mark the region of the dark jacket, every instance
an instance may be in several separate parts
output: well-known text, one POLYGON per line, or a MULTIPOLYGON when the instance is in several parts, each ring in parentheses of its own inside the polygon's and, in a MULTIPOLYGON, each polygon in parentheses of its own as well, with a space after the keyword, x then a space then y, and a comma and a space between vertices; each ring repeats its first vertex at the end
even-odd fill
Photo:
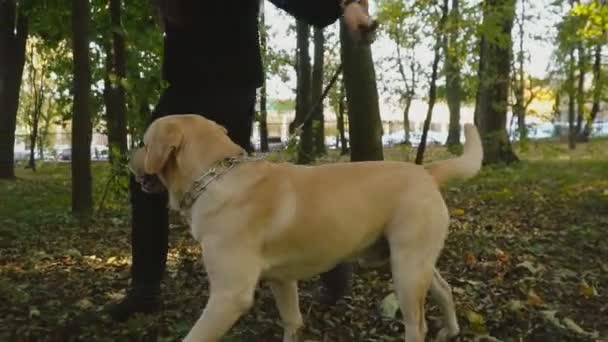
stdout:
MULTIPOLYGON (((259 0, 240 0, 234 1, 218 0, 214 1, 200 0, 171 0, 175 4, 180 3, 176 21, 164 18, 165 28, 164 46, 163 77, 171 85, 179 88, 188 87, 256 88, 262 85, 263 79, 262 61, 260 52, 258 26, 259 0)), ((305 21, 314 26, 323 27, 333 23, 341 15, 340 0, 269 0, 275 5, 297 18, 305 21)))

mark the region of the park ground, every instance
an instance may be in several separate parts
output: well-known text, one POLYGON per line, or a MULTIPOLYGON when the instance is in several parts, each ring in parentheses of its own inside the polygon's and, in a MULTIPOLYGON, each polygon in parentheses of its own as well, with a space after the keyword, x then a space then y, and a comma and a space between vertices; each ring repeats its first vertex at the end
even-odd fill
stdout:
MULTIPOLYGON (((606 341, 608 337, 608 139, 581 145, 572 153, 560 142, 529 143, 525 152, 518 146, 522 162, 512 166, 486 168, 474 180, 447 185, 443 191, 452 215, 450 234, 438 267, 452 286, 462 331, 457 341, 606 341)), ((103 312, 104 305, 123 296, 129 269, 129 213, 126 193, 116 192, 121 184, 114 184, 99 206, 110 175, 108 164, 94 163, 96 215, 87 226, 81 227, 70 215, 70 189, 69 164, 48 164, 40 165, 39 171, 19 169, 17 181, 0 181, 0 341, 173 341, 182 338, 200 314, 208 296, 208 281, 199 260, 201 252, 180 220, 175 217, 172 225, 168 270, 163 286, 164 312, 155 315, 137 316, 125 323, 114 323, 103 312)), ((318 279, 301 282, 301 306, 305 321, 304 338, 313 341, 391 341, 403 338, 399 312, 394 318, 381 315, 378 305, 392 290, 387 268, 376 270, 356 270, 352 295, 331 308, 318 304, 318 279)), ((256 293, 255 307, 232 328, 228 341, 280 341, 281 331, 276 310, 268 288, 262 285, 256 293)), ((426 313, 431 335, 437 331, 438 310, 431 299, 426 313)), ((386 150, 387 159, 410 160, 414 152, 398 147, 386 150)), ((447 157, 444 148, 432 148, 428 153, 429 160, 447 157)), ((325 162, 335 161, 336 157, 327 157, 325 162)))

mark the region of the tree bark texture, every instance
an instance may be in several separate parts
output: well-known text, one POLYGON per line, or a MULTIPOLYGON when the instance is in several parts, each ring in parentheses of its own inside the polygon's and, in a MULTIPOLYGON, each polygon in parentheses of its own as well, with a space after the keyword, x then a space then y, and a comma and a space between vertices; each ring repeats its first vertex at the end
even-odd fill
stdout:
MULTIPOLYGON (((312 74, 312 106, 316 105, 320 100, 323 90, 324 61, 325 41, 324 31, 320 28, 315 28, 313 37, 314 45, 314 64, 312 74)), ((314 154, 318 156, 326 154, 324 121, 323 104, 317 106, 314 115, 313 113, 314 154)))
POLYGON ((370 45, 358 45, 351 39, 343 22, 341 22, 340 30, 341 50, 341 56, 343 68, 343 77, 346 91, 347 109, 349 124, 349 133, 351 161, 383 160, 383 150, 381 138, 382 131, 375 72, 370 45))
POLYGON ((486 0, 483 4, 483 21, 480 44, 479 85, 477 103, 477 116, 476 120, 482 139, 485 164, 504 163, 519 161, 513 150, 507 135, 506 127, 512 51, 512 38, 511 33, 515 15, 515 0, 486 0))
POLYGON ((73 106, 72 129, 72 211, 78 218, 86 218, 92 213, 92 184, 90 151, 92 127, 90 107, 91 71, 89 57, 89 32, 90 18, 89 1, 72 0, 72 27, 73 61, 73 91, 74 97, 73 106))
POLYGON ((312 119, 304 121, 310 110, 311 106, 311 64, 309 52, 310 30, 310 26, 299 19, 296 25, 297 33, 297 83, 296 106, 296 111, 295 128, 304 123, 299 145, 297 161, 300 164, 309 164, 313 159, 312 123, 312 119))
POLYGON ((26 43, 28 35, 28 21, 26 16, 19 10, 14 1, 0 1, 0 179, 11 179, 15 178, 14 167, 14 153, 16 122, 26 49, 26 43))

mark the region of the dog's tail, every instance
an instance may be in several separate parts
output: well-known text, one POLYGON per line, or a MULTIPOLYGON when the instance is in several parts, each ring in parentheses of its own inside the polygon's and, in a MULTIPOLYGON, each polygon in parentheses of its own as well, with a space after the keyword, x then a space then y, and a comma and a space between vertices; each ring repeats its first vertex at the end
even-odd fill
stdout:
POLYGON ((465 141, 463 154, 455 158, 431 163, 425 166, 427 170, 434 178, 438 184, 442 184, 449 180, 458 178, 463 179, 467 179, 476 175, 481 168, 483 156, 483 151, 480 137, 476 127, 472 124, 466 124, 464 127, 466 141, 465 141))

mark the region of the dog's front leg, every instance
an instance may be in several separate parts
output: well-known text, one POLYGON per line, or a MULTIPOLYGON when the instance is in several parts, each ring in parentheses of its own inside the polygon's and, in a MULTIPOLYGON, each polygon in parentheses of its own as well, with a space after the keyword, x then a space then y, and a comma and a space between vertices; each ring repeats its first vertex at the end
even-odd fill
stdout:
POLYGON ((284 333, 283 342, 294 342, 298 341, 298 332, 303 324, 303 320, 301 314, 299 306, 297 282, 295 281, 271 281, 270 286, 276 302, 277 307, 279 311, 284 329, 284 333))
POLYGON ((254 262, 255 257, 227 248, 218 253, 213 253, 219 249, 212 244, 205 249, 205 267, 210 281, 210 297, 201 316, 184 339, 187 342, 214 342, 219 341, 239 318, 243 314, 253 305, 254 293, 260 273, 259 263, 254 262))

